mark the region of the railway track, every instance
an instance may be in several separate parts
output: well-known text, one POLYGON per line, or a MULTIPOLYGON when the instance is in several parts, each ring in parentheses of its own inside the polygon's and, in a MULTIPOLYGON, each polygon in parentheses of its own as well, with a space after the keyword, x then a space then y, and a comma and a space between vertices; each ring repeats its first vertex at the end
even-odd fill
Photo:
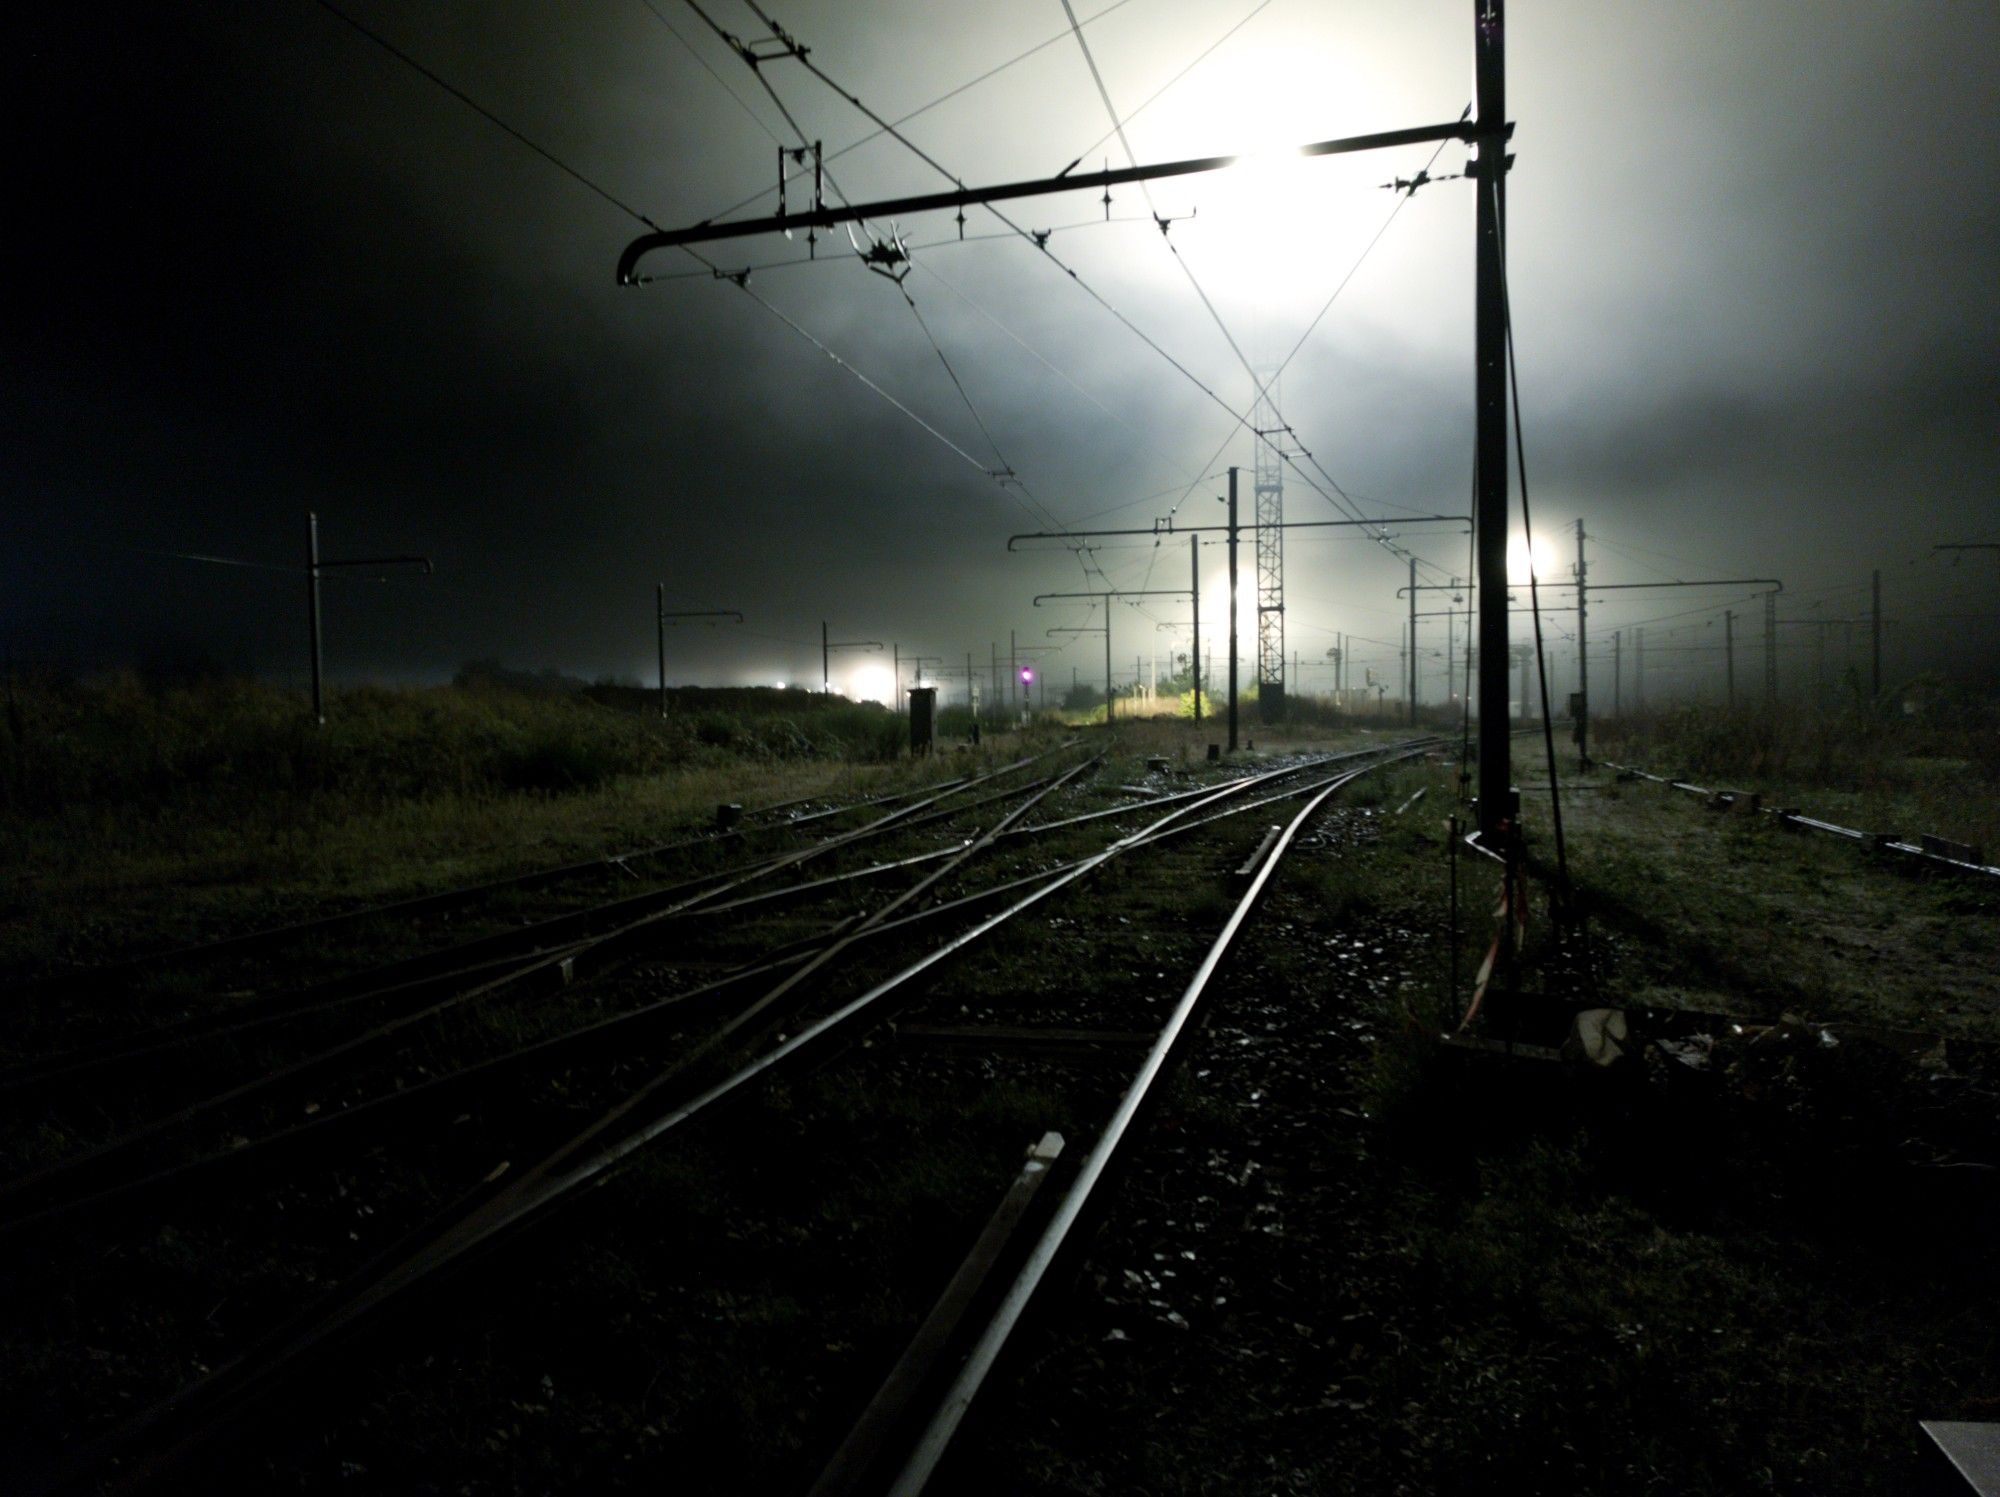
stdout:
MULTIPOLYGON (((341 1190, 368 1194, 406 1235, 370 1263, 361 1249, 329 1255, 343 1286, 229 1363, 41 1474, 42 1490, 89 1481, 110 1462, 144 1458, 163 1474, 291 1380, 315 1373, 338 1346, 426 1296, 435 1281, 577 1203, 635 1160, 720 1110, 853 1048, 937 980, 944 968, 1121 858, 1279 802, 1309 796, 1309 810, 1352 779, 1396 755, 1423 751, 1418 745, 1290 764, 1223 783, 1029 821, 1050 798, 1073 792, 1090 766, 1083 763, 977 803, 996 819, 968 837, 792 886, 752 891, 752 869, 718 883, 699 908, 755 950, 733 950, 723 929, 712 976, 578 1022, 575 993, 654 971, 634 948, 594 962, 577 958, 628 936, 630 924, 537 954, 530 963, 564 996, 562 1019, 450 1066, 398 1072, 394 1086, 349 1090, 339 1067, 365 1050, 351 1035, 280 1075, 260 1075, 147 1125, 148 1131, 5 1187, 8 1216, 0 1256, 59 1235, 99 1244, 140 1209, 220 1198, 236 1232, 252 1195, 273 1185, 301 1219, 323 1213, 297 1178, 359 1153, 370 1163, 333 1165, 341 1190), (845 914, 801 922, 799 903, 836 895, 853 906, 845 914), (1088 851, 1075 846, 1119 817, 1146 820, 1088 851), (410 1162, 407 1146, 426 1127, 441 1137, 410 1162), (204 1147, 222 1124, 257 1129, 204 1147), (286 1106, 258 1113, 254 1104, 283 1095, 286 1106), (418 1179, 395 1210, 381 1202, 418 1179), (308 1086, 314 1098, 304 1119, 295 1111, 308 1086), (178 1132, 178 1153, 152 1152, 178 1132)), ((934 807, 921 800, 896 814, 905 833, 934 807)), ((652 936, 674 924, 655 910, 635 921, 652 936)), ((1254 887, 1260 889, 1288 843, 1277 842, 1254 887)), ((514 968, 472 986, 521 980, 514 968)), ((371 1233, 367 1247, 381 1247, 391 1234, 371 1233)), ((1254 896, 1229 924, 1239 930, 1254 896)))
POLYGON ((990 770, 843 804, 786 802, 740 824, 627 852, 326 915, 27 982, 17 992, 24 1015, 61 1014, 67 1026, 45 1034, 23 1020, 14 1030, 41 1053, 0 1070, 0 1094, 35 1077, 132 1046, 134 1027, 190 1033, 251 1015, 300 1008, 428 977, 442 977, 537 948, 610 917, 711 897, 712 886, 751 871, 784 867, 803 849, 814 855, 903 825, 917 801, 942 818, 952 798, 1019 773, 1057 749, 990 770), (717 864, 717 857, 773 836, 801 844, 717 864), (900 804, 906 809, 880 815, 871 826, 835 833, 839 819, 900 804), (618 898, 605 898, 606 882, 620 888, 618 898))

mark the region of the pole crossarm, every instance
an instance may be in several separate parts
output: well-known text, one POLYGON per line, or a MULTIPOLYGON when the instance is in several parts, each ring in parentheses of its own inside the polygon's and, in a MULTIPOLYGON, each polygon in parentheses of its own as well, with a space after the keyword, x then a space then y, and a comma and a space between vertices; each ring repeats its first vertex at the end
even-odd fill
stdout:
POLYGON ((1192 589, 1168 589, 1118 590, 1114 589, 1088 592, 1065 592, 1037 595, 1033 600, 1033 604, 1038 607, 1046 600, 1107 599, 1116 598, 1159 596, 1182 597, 1190 596, 1192 589))
POLYGON ((309 564, 312 568, 323 571, 333 568, 378 568, 394 566, 411 565, 419 567, 425 575, 434 573, 434 564, 430 558, 421 556, 395 556, 391 557, 320 560, 309 564))
POLYGON ((872 651, 879 651, 886 647, 880 641, 848 641, 846 642, 829 642, 823 647, 828 650, 845 650, 858 649, 872 651))
MULTIPOLYGON (((738 220, 704 221, 685 228, 648 233, 632 241, 618 258, 617 282, 631 286, 638 261, 651 251, 706 242, 835 225, 1091 189, 1108 191, 1111 187, 1225 170, 1250 158, 1243 154, 1231 154, 1080 173, 1068 169, 1052 177, 898 197, 860 204, 817 206, 809 211, 738 220)), ((1300 158, 1354 153, 1455 139, 1470 142, 1480 139, 1480 126, 1461 120, 1321 141, 1296 148, 1300 158)), ((1489 132, 1505 138, 1513 131, 1510 124, 1489 132)))
POLYGON ((683 619, 728 618, 739 624, 744 623, 744 617, 740 612, 733 610, 702 610, 698 611, 661 611, 658 616, 664 621, 673 621, 683 619))
MULTIPOLYGON (((1686 587, 1756 586, 1769 588, 1775 592, 1783 592, 1783 583, 1777 578, 1724 578, 1686 581, 1599 584, 1594 582, 1585 584, 1583 590, 1592 593, 1614 590, 1650 589, 1686 587)), ((1539 585, 1555 591, 1577 591, 1579 586, 1574 583, 1552 583, 1539 585)))
MULTIPOLYGON (((1046 540, 1089 540, 1107 537, 1190 535, 1206 533, 1226 533, 1230 527, 1221 525, 1174 527, 1170 521, 1161 526, 1126 529, 1019 533, 1009 537, 1007 549, 1013 552, 1017 541, 1046 540)), ((1393 525, 1440 523, 1471 524, 1470 517, 1449 515, 1418 515, 1381 519, 1310 521, 1289 521, 1276 528, 1352 528, 1363 527, 1386 528, 1393 525)), ((1253 525, 1240 529, 1256 529, 1253 525)))

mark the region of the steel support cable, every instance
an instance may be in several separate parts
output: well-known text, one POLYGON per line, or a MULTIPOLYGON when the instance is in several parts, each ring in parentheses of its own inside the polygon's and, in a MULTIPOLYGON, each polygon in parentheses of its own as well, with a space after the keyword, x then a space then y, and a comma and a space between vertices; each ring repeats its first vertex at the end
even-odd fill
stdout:
MULTIPOLYGON (((873 110, 856 95, 843 88, 812 60, 806 50, 798 46, 792 38, 778 26, 755 0, 745 0, 746 4, 771 31, 773 35, 785 44, 790 50, 790 54, 816 78, 860 112, 898 143, 916 155, 926 164, 957 186, 962 187, 964 182, 933 156, 873 110)), ((1019 237, 1032 243, 1058 265, 1062 264, 1047 248, 1045 240, 1038 239, 998 210, 989 205, 983 206, 1019 237)), ((732 38, 710 19, 709 24, 728 40, 748 59, 749 55, 746 49, 732 38)), ((987 475, 1006 489, 1010 480, 1018 486, 1018 480, 1013 478, 1012 472, 1003 475, 991 474, 987 475)), ((1043 513, 1051 527, 1059 531, 1063 531, 1069 528, 1044 508, 1043 513)), ((758 72, 760 81, 776 102, 777 100, 775 90, 763 76, 760 68, 758 72)), ((1123 321, 1125 319, 1092 291, 1091 294, 1123 321)), ((707 21, 706 12, 701 12, 696 0, 686 0, 707 21)), ((1084 562, 1084 569, 1087 577, 1091 568, 1090 563, 1084 562)), ((1032 495, 1026 496, 1040 508, 1040 500, 1034 500, 1032 495)), ((828 185, 834 185, 830 172, 827 177, 828 185)), ((740 281, 738 283, 747 291, 748 287, 740 281)), ((959 385, 961 396, 964 392, 962 384, 959 385)), ((911 308, 915 312, 915 304, 911 300, 911 308)), ((788 110, 786 116, 789 122, 791 117, 788 110)), ((1075 278, 1074 270, 1068 272, 1075 278)), ((943 359, 942 349, 938 352, 943 359)), ((979 419, 975 411, 975 420, 979 419)), ((905 299, 910 300, 905 292, 905 299)), ((932 346, 936 347, 934 338, 932 346)), ((955 372, 953 378, 957 382, 955 372)))
POLYGON ((585 952, 612 953, 673 918, 771 874, 887 830, 971 786, 1010 773, 1045 756, 1045 752, 904 807, 817 845, 753 865, 740 875, 566 948, 530 957, 509 973, 390 1019, 333 1046, 155 1118, 107 1142, 0 1184, 0 1213, 18 1210, 20 1200, 63 1190, 115 1166, 116 1162, 180 1126, 314 1073, 349 1056, 373 1048, 445 1012, 563 968, 585 952))
MULTIPOLYGON (((1224 320, 1166 229, 1166 222, 1160 216, 1147 183, 1141 181, 1140 188, 1148 207, 1161 227, 1161 237, 1188 282, 1248 377, 1259 399, 1269 399, 1268 386, 1258 375, 1224 320)), ((1138 162, 1087 41, 1077 21, 1069 0, 1061 1, 1099 96, 1112 123, 1112 131, 1132 166, 1137 166, 1138 162)), ((1312 454, 1301 445, 1301 450, 1333 490, 1342 497, 1338 500, 1307 478, 1306 483, 1349 519, 1364 519, 1359 509, 1312 454)), ((1409 554, 1393 544, 1384 531, 1373 537, 1394 555, 1405 556, 1409 554)), ((1277 447, 1277 455, 1304 478, 1306 477, 1291 455, 1277 447)), ((1273 400, 1271 408, 1285 430, 1291 430, 1273 400)), ((1239 415, 1237 419, 1240 426, 1251 426, 1251 421, 1239 415)), ((1444 148, 1442 141, 1432 158, 1433 162, 1444 148)))
MULTIPOLYGON (((347 14, 328 0, 313 0, 321 7, 608 203, 641 224, 660 233, 659 224, 558 157, 380 34, 347 14)), ((803 327, 748 287, 746 277, 736 282, 737 287, 833 361, 961 457, 984 476, 991 477, 987 467, 803 327)), ((715 277, 724 274, 716 263, 688 246, 683 250, 715 277)), ((725 41, 735 42, 701 8, 696 0, 686 1, 725 41)))
MULTIPOLYGON (((1109 418, 1117 422, 1152 447, 1163 462, 1187 472, 1186 465, 1167 454, 1166 449, 1122 415, 1112 410, 1065 371, 1042 354, 981 303, 973 298, 927 263, 915 261, 913 249, 913 262, 928 275, 939 282, 1049 371, 1109 418)), ((1012 234, 977 236, 981 239, 1012 239, 1012 234)), ((1114 222, 1136 222, 1141 220, 1127 218, 1114 222)))
POLYGON ((917 1440, 910 1457, 888 1489, 890 1497, 919 1497, 929 1483, 944 1452, 1042 1284, 1065 1249, 1082 1236, 1079 1228, 1091 1199, 1148 1110, 1155 1084, 1179 1056, 1209 987, 1301 828, 1339 788, 1378 766, 1370 766, 1336 779, 1311 799, 1287 825, 1191 978, 1132 1082, 1102 1129, 1046 1224, 917 1440))
MULTIPOLYGON (((806 962, 853 923, 843 922, 830 931, 766 953, 761 960, 692 989, 494 1055, 473 1064, 223 1150, 102 1188, 94 1194, 0 1224, 0 1240, 13 1241, 54 1224, 161 1195, 178 1195, 191 1188, 269 1166, 288 1153, 329 1144, 411 1112, 443 1104, 460 1093, 541 1061, 567 1061, 573 1051, 622 1039, 758 977, 774 974, 806 962)), ((1085 860, 1076 859, 889 920, 856 935, 869 940, 937 920, 1069 872, 1085 860)), ((1146 846, 1316 791, 1332 781, 1320 780, 1234 806, 1151 834, 1136 846, 1146 846)), ((1105 815, 1135 814, 1204 795, 1215 787, 1201 787, 1102 812, 1005 830, 1000 839, 1050 832, 1105 815)), ((1279 778, 1386 751, 1373 750, 1323 757, 1268 776, 1279 778)), ((961 848, 946 848, 868 870, 882 871, 955 856, 961 848)))
MULTIPOLYGON (((917 415, 911 408, 896 400, 882 387, 864 378, 864 382, 950 446, 960 455, 973 462, 987 478, 1016 500, 1025 512, 1035 515, 1043 522, 1062 528, 1054 516, 1015 476, 1002 458, 1000 471, 991 470, 973 460, 963 449, 917 415)), ((804 145, 810 145, 805 133, 763 70, 760 59, 739 39, 726 31, 703 10, 698 0, 685 1, 751 68, 761 86, 804 145)), ((971 402, 970 397, 906 289, 898 282, 898 288, 910 309, 968 409, 999 457, 999 450, 985 422, 971 402)), ((807 52, 769 18, 753 0, 746 0, 750 8, 789 49, 789 55, 797 59, 812 73, 838 92, 842 92, 810 58, 807 52)), ((747 275, 732 278, 741 290, 747 293, 802 334, 806 331, 749 288, 747 275)), ((845 204, 849 200, 831 172, 825 170, 823 161, 821 167, 825 182, 837 200, 845 204)), ((859 376, 859 371, 842 361, 820 340, 813 338, 814 345, 859 376)), ((873 119, 874 115, 850 97, 846 96, 873 119)), ((874 233, 872 227, 864 220, 862 225, 865 232, 874 233)), ((953 177, 954 184, 963 186, 953 177)))
MULTIPOLYGON (((1571 894, 1548 684, 1548 675, 1538 591, 1539 585, 1533 554, 1531 514, 1513 326, 1511 319, 1511 298, 1504 213, 1499 209, 1498 176, 1480 178, 1481 188, 1494 198, 1501 294, 1517 472, 1521 488, 1523 518, 1543 727, 1552 809, 1552 825, 1559 881, 1566 901, 1571 894)), ((1506 171, 1504 157, 1498 170, 1506 171)))
POLYGON ((379 33, 327 0, 313 0, 323 9, 422 76, 594 194, 636 221, 659 232, 664 232, 653 220, 524 134, 437 73, 379 33))
POLYGON ((782 146, 784 141, 736 90, 671 22, 652 0, 639 0, 645 9, 667 30, 708 74, 715 80, 766 135, 775 143, 782 146))
MULTIPOLYGON (((824 161, 836 160, 953 99, 1043 50, 1067 39, 1070 34, 1066 26, 1024 51, 936 97, 892 121, 880 125, 873 131, 825 155, 824 161)), ((764 189, 750 195, 709 216, 711 220, 720 220, 770 195, 776 189, 764 189)), ((1084 24, 1089 25, 1123 7, 1131 0, 1115 0, 1085 19, 1084 24)), ((808 174, 803 170, 785 179, 786 186, 804 179, 808 174)))
MULTIPOLYGON (((1212 42, 1122 119, 1114 118, 1113 129, 1095 140, 1078 155, 1079 161, 1096 151, 1115 134, 1122 134, 1123 126, 1133 121, 1267 8, 1272 0, 1261 0, 1253 8, 1212 42)), ((1080 36, 1080 29, 1073 13, 1064 5, 1073 29, 1080 36)), ((1089 25, 1096 17, 1085 18, 1081 25, 1089 25)), ((1059 38, 1071 33, 1059 33, 1059 38)))
MULTIPOLYGON (((1240 426, 1249 426, 1249 419, 1237 411, 1087 283, 1070 266, 1048 249, 1047 244, 990 203, 980 205, 1020 238, 1034 246, 1094 300, 1232 416, 1240 426)), ((883 119, 856 96, 844 89, 805 55, 797 59, 824 84, 888 133, 893 139, 956 186, 963 187, 963 181, 928 152, 883 119)), ((769 19, 755 0, 744 1, 779 37, 789 39, 769 19)), ((692 6, 697 0, 686 0, 692 6)))

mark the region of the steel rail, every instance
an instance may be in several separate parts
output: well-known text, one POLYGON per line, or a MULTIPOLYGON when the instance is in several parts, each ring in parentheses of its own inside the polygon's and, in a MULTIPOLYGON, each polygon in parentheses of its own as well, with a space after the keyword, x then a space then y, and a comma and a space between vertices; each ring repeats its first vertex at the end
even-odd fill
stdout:
POLYGON ((777 871, 873 835, 957 793, 956 789, 931 796, 821 844, 789 854, 666 909, 655 911, 563 951, 542 955, 505 974, 387 1020, 334 1045, 152 1119, 111 1140, 0 1184, 0 1220, 18 1213, 41 1210, 71 1195, 91 1192, 91 1181, 116 1172, 119 1162, 174 1130, 383 1047, 408 1031, 445 1013, 527 983, 567 986, 577 975, 577 964, 588 958, 595 967, 610 963, 663 922, 707 900, 777 871))
MULTIPOLYGON (((192 1044, 245 1037, 261 1030, 388 998, 415 998, 435 989, 450 990, 465 978, 503 966, 540 966, 548 956, 575 955, 586 943, 596 922, 654 908, 660 901, 685 890, 706 888, 730 869, 605 904, 552 917, 515 930, 477 938, 268 1000, 268 1010, 255 1000, 232 1005, 228 1010, 96 1045, 69 1050, 0 1073, 0 1101, 15 1100, 59 1082, 76 1082, 103 1071, 147 1063, 192 1044), (401 982, 384 980, 414 971, 424 974, 401 982), (373 979, 373 986, 353 987, 361 979, 373 979)), ((678 906, 671 915, 713 915, 818 891, 954 855, 956 848, 946 848, 717 904, 678 906)), ((1007 828, 1003 838, 1031 837, 1104 818, 1124 817, 1209 793, 1208 785, 1053 821, 1007 828)), ((957 816, 980 805, 1033 789, 1040 782, 902 823, 898 831, 957 816)), ((1372 755, 1384 750, 1371 748, 1309 760, 1276 773, 1303 773, 1316 766, 1372 755)), ((746 873, 776 861, 778 855, 733 870, 746 873)), ((1033 761, 1023 761, 971 783, 982 782, 1033 761)), ((951 781, 945 787, 970 788, 966 781, 951 781)))
MULTIPOLYGON (((702 911, 706 900, 741 885, 743 875, 768 873, 804 860, 795 853, 780 853, 595 906, 550 917, 329 980, 295 992, 244 1001, 176 1023, 64 1051, 0 1072, 0 1100, 103 1070, 144 1063, 190 1044, 248 1033, 354 1005, 452 987, 470 973, 512 963, 527 967, 554 952, 573 952, 606 924, 668 906, 671 915, 702 911)), ((860 832, 899 830, 962 814, 970 805, 902 821, 905 815, 1037 761, 1044 753, 978 777, 947 782, 920 805, 878 820, 860 832)), ((863 839, 849 833, 802 850, 813 855, 863 839)), ((1035 782, 1005 794, 1025 793, 1035 782)))
MULTIPOLYGON (((333 913, 46 976, 34 985, 62 990, 120 984, 156 968, 210 960, 310 936, 366 920, 404 918, 449 909, 500 893, 533 890, 574 877, 623 869, 630 863, 756 835, 788 830, 855 811, 965 784, 964 776, 937 785, 863 799, 762 826, 738 827, 575 862, 333 913)), ((805 797, 746 812, 746 819, 813 802, 820 797, 805 797)))
POLYGON ((1040 1235, 970 1352, 889 1490, 891 1497, 914 1497, 926 1488, 950 1441, 1059 1256, 1072 1241, 1082 1239, 1078 1226, 1127 1142, 1155 1103, 1156 1085, 1181 1057, 1212 981, 1302 827, 1337 790, 1381 765, 1361 766, 1324 787, 1291 819, 1262 863, 1195 972, 1114 1113, 1091 1146, 1040 1235))
MULTIPOLYGON (((542 1063, 568 1063, 600 1048, 641 1043, 647 1030, 758 977, 779 973, 802 963, 840 932, 838 928, 692 989, 530 1043, 454 1071, 207 1155, 107 1186, 0 1224, 0 1242, 17 1240, 79 1217, 92 1218, 163 1196, 183 1197, 189 1192, 272 1168, 297 1154, 340 1145, 351 1136, 370 1137, 370 1132, 432 1109, 459 1104, 460 1096, 542 1063)), ((938 920, 1067 873, 1086 860, 1080 859, 1016 878, 886 922, 858 935, 865 941, 938 920)), ((1308 794, 1334 782, 1318 780, 1175 825, 1145 838, 1139 846, 1183 836, 1212 824, 1308 794)), ((874 873, 950 855, 949 849, 866 870, 874 873)))
MULTIPOLYGON (((381 1262, 323 1304, 294 1317, 243 1354, 179 1393, 134 1415, 98 1441, 65 1454, 60 1469, 43 1475, 38 1490, 68 1486, 156 1435, 172 1421, 187 1421, 158 1461, 170 1463, 202 1442, 219 1425, 239 1417, 301 1371, 305 1362, 468 1256, 542 1220, 609 1176, 638 1151, 775 1074, 843 1040, 866 1019, 872 1021, 882 1001, 1009 921, 1128 850, 1143 845, 1196 811, 1228 800, 1295 769, 1291 765, 1263 776, 1248 776, 1211 791, 1204 800, 1177 808, 1076 864, 800 1030, 678 1106, 662 1099, 683 1074, 678 1067, 641 1087, 535 1166, 499 1184, 436 1234, 381 1262)), ((159 1462, 134 1472, 140 1479, 161 1469, 159 1462)))

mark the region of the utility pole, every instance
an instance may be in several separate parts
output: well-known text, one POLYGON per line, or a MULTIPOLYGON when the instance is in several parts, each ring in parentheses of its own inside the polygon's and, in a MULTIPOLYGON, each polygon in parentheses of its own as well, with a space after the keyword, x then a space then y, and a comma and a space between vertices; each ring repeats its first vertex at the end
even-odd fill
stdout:
POLYGON ((656 629, 658 652, 658 692, 659 714, 662 719, 667 718, 666 629, 670 620, 706 618, 731 618, 738 624, 743 623, 743 614, 734 610, 695 610, 670 612, 665 609, 665 583, 658 583, 656 587, 656 629))
MULTIPOLYGON (((1137 590, 1111 590, 1096 592, 1060 593, 1037 595, 1032 602, 1038 608, 1044 601, 1090 599, 1102 602, 1105 612, 1103 631, 1105 635, 1105 683, 1107 728, 1112 720, 1113 678, 1110 623, 1112 600, 1117 597, 1182 596, 1182 591, 1173 589, 1137 590)), ((1093 629, 1065 629, 1051 632, 1097 632, 1093 629)), ((1135 663, 1135 691, 1140 667, 1135 663)), ((1134 662, 1144 659, 1136 656, 1134 662)))
POLYGON ((308 553, 307 562, 312 709, 316 725, 324 726, 325 721, 323 700, 319 538, 316 512, 308 512, 308 553))
POLYGON ((1417 715, 1418 671, 1416 648, 1416 608, 1417 602, 1416 559, 1413 554, 1409 559, 1408 573, 1409 577, 1409 672, 1408 676, 1409 698, 1409 720, 1414 725, 1417 715))
POLYGON ((1478 818, 1481 835, 1492 838, 1510 820, 1511 780, 1507 655, 1508 624, 1507 551, 1508 506, 1507 325, 1501 237, 1505 220, 1505 181, 1508 163, 1505 91, 1503 0, 1475 0, 1475 161, 1469 166, 1477 194, 1475 234, 1475 531, 1479 625, 1479 685, 1478 818))
POLYGON ((1010 689, 1014 720, 1018 723, 1020 716, 1021 699, 1018 654, 1018 647, 1015 630, 1010 629, 1010 675, 1012 679, 1010 689))
POLYGON ((1729 708, 1733 711, 1736 701, 1733 637, 1734 610, 1725 610, 1726 701, 1729 708))
POLYGON ((315 725, 325 726, 320 582, 323 571, 332 568, 356 568, 367 569, 409 565, 419 566, 426 576, 434 571, 430 558, 419 556, 403 556, 327 561, 320 558, 317 512, 308 512, 307 560, 305 569, 308 583, 312 708, 315 725))
POLYGON ((1199 536, 1190 535, 1191 570, 1191 593, 1193 616, 1193 637, 1190 664, 1193 680, 1193 715, 1197 727, 1202 722, 1202 682, 1199 601, 1200 594, 1199 563, 1199 536))
POLYGON ((1230 466, 1229 471, 1227 538, 1228 596, 1228 716, 1227 749, 1234 754, 1238 744, 1238 467, 1230 466))
POLYGON ((1877 569, 1872 572, 1871 591, 1871 680, 1873 697, 1879 700, 1882 692, 1881 647, 1882 620, 1881 603, 1881 571, 1877 569))
POLYGON ((1775 707, 1778 696, 1777 671, 1777 595, 1775 591, 1767 594, 1764 599, 1764 613, 1765 694, 1768 705, 1775 707))
POLYGON ((852 650, 860 650, 866 652, 879 652, 884 646, 880 641, 830 641, 827 622, 822 620, 822 646, 823 690, 825 694, 831 694, 830 674, 830 653, 852 650))
POLYGON ((1578 588, 1578 624, 1577 639, 1579 712, 1575 726, 1580 768, 1589 768, 1588 735, 1589 709, 1587 635, 1587 605, 1588 589, 1584 523, 1580 516, 1575 523, 1577 548, 1575 571, 1578 588))

